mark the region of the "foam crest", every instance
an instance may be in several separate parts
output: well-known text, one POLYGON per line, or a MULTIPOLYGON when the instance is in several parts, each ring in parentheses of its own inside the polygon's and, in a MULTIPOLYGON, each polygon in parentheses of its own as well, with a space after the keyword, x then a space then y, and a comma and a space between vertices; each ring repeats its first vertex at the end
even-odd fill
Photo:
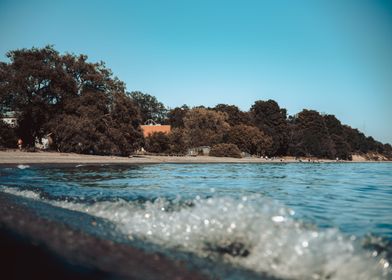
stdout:
MULTIPOLYGON (((132 238, 146 240, 164 247, 194 253, 201 257, 221 260, 243 268, 277 277, 295 279, 389 279, 391 272, 388 261, 384 258, 362 248, 358 240, 345 236, 336 229, 321 230, 297 221, 293 211, 275 202, 259 196, 236 199, 227 197, 197 198, 187 203, 162 199, 142 203, 138 202, 120 200, 115 202, 103 201, 89 205, 64 201, 46 201, 54 205, 108 219, 116 225, 120 231, 132 238)), ((32 192, 6 189, 4 191, 36 199, 32 192)))
POLYGON ((0 185, 2 191, 6 193, 7 193, 24 197, 37 200, 41 198, 41 195, 37 192, 29 190, 20 190, 13 188, 4 187, 0 185))

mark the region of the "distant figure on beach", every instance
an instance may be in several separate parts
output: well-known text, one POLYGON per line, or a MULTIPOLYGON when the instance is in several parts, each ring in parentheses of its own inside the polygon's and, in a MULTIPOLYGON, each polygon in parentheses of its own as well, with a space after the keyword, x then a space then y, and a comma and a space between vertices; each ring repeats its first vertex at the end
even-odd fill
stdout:
POLYGON ((20 151, 22 149, 23 141, 20 137, 17 142, 17 145, 20 151))

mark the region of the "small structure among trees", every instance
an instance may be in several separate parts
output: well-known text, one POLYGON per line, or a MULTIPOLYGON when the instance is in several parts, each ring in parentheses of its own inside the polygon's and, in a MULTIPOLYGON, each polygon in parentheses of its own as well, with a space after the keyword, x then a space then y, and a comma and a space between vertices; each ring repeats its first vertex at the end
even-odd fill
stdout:
POLYGON ((169 134, 171 130, 171 126, 169 125, 164 125, 158 124, 154 121, 151 119, 150 119, 146 121, 144 125, 141 125, 141 128, 143 132, 143 135, 145 138, 150 136, 155 133, 158 133, 169 134))
POLYGON ((16 127, 17 125, 17 121, 16 112, 12 111, 7 111, 2 114, 1 121, 7 125, 11 127, 16 127))

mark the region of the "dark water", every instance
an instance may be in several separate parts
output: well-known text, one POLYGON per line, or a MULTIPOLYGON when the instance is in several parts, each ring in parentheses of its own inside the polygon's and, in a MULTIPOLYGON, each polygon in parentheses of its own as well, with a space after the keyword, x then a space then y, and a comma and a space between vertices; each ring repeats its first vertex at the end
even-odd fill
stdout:
POLYGON ((118 230, 132 238, 144 239, 160 246, 194 253, 201 257, 212 258, 223 254, 224 260, 234 265, 279 277, 301 279, 382 279, 389 279, 392 235, 392 163, 347 163, 317 164, 167 164, 155 165, 48 168, 36 167, 0 168, 0 187, 6 192, 41 200, 59 207, 79 211, 107 219, 117 225, 118 230))

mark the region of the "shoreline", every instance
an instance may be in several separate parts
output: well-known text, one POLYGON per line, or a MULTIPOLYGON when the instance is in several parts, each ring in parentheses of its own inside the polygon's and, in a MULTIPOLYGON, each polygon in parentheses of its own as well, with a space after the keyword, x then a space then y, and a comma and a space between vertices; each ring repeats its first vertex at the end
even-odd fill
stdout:
POLYGON ((339 161, 327 159, 312 159, 302 158, 301 161, 291 157, 286 157, 271 159, 267 159, 254 157, 244 158, 213 157, 207 156, 167 156, 145 155, 141 155, 129 157, 88 155, 71 153, 49 152, 44 151, 34 152, 28 152, 16 150, 8 150, 4 151, 0 151, 0 166, 29 165, 44 165, 54 166, 58 165, 65 166, 72 166, 80 164, 87 165, 113 165, 148 164, 173 163, 183 164, 221 163, 280 163, 366 163, 364 162, 384 163, 392 161, 373 161, 362 159, 358 159, 350 161, 339 160, 339 161))

